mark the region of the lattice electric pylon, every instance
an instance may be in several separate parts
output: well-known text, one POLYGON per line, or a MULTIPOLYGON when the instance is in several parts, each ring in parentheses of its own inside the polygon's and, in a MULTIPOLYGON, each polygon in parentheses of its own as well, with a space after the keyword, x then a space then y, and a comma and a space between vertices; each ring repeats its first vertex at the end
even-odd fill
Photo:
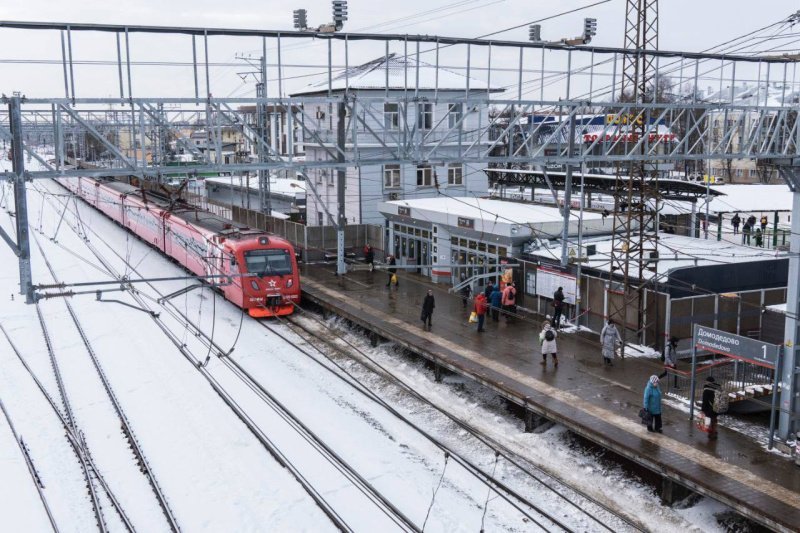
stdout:
MULTIPOLYGON (((648 279, 655 277, 658 254, 657 250, 658 234, 656 211, 659 195, 656 166, 650 162, 643 160, 618 166, 614 195, 615 199, 611 262, 612 280, 609 287, 609 316, 622 326, 623 337, 626 330, 635 329, 637 341, 644 327, 646 302, 645 289, 648 279), (634 301, 638 302, 636 318, 629 316, 634 301)), ((636 104, 656 101, 658 91, 653 82, 656 78, 654 59, 641 51, 658 49, 658 0, 627 0, 624 48, 630 52, 624 53, 620 101, 630 103, 629 111, 616 118, 633 143, 645 138, 651 125, 651 112, 636 104)), ((642 153, 646 153, 646 142, 640 142, 642 153)))

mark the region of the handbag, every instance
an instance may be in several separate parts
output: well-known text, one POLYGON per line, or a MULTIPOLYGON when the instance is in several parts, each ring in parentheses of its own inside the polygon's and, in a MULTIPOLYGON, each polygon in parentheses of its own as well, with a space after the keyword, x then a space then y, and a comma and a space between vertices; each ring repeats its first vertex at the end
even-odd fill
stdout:
POLYGON ((652 416, 649 412, 649 411, 644 408, 642 408, 639 412, 639 416, 641 419, 643 424, 648 425, 650 424, 652 420, 652 416))
POLYGON ((469 318, 469 323, 476 323, 478 322, 477 313, 474 311, 472 311, 469 318))

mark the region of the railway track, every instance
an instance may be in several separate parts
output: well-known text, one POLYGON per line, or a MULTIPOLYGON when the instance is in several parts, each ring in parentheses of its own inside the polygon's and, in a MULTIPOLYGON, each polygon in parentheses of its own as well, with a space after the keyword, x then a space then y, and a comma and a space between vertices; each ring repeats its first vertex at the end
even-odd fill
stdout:
MULTIPOLYGON (((500 457, 544 490, 556 496, 562 504, 566 505, 600 530, 619 531, 618 526, 605 523, 610 517, 629 527, 631 531, 644 531, 643 527, 582 491, 567 484, 529 462, 491 436, 466 422, 418 392, 401 378, 321 320, 300 306, 296 306, 297 311, 317 324, 347 346, 347 350, 330 338, 300 323, 295 317, 279 319, 296 335, 317 352, 336 369, 338 377, 403 420, 414 430, 424 435, 452 456, 459 457, 459 452, 451 445, 446 444, 397 411, 353 373, 338 361, 335 356, 321 349, 320 342, 333 352, 348 359, 357 361, 369 371, 380 376, 422 405, 445 417, 459 429, 468 433, 474 441, 500 457)), ((494 478, 466 459, 462 459, 469 467, 483 476, 496 487, 505 490, 508 494, 541 513, 555 525, 566 531, 573 531, 572 527, 557 517, 554 512, 547 511, 506 484, 494 478)), ((293 342, 264 322, 259 323, 288 342, 293 342)))
MULTIPOLYGON (((121 405, 82 325, 70 302, 65 298, 64 304, 78 333, 100 381, 119 421, 121 429, 128 443, 133 454, 138 468, 146 478, 155 496, 170 529, 174 533, 179 533, 180 529, 177 520, 157 479, 134 432, 132 426, 121 405)), ((56 273, 35 233, 31 233, 54 283, 60 283, 56 273)), ((65 406, 69 406, 65 392, 66 392, 60 372, 56 372, 56 379, 63 397, 65 406)), ((58 369, 53 349, 46 334, 48 349, 54 369, 58 369)), ((36 306, 40 322, 45 331, 44 320, 38 302, 36 306)), ((73 424, 74 419, 70 408, 68 417, 73 424)))
MULTIPOLYGON (((143 310, 150 310, 150 316, 179 350, 206 379, 215 391, 245 424, 272 456, 295 477, 337 528, 343 531, 355 531, 347 522, 270 437, 223 384, 225 377, 216 374, 220 371, 212 371, 203 364, 203 358, 190 352, 187 346, 150 307, 150 303, 161 305, 161 309, 185 327, 191 327, 201 341, 205 341, 207 347, 220 350, 213 340, 192 323, 177 307, 161 299, 165 296, 152 283, 145 284, 159 296, 155 299, 149 298, 130 285, 129 293, 143 310)), ((227 361, 225 368, 257 396, 261 402, 266 404, 316 451, 368 501, 402 531, 421 531, 410 520, 362 476, 320 439, 289 410, 260 385, 242 368, 232 361, 227 361)), ((80 230, 67 221, 66 223, 84 242, 103 268, 123 284, 126 278, 118 272, 103 254, 84 237, 80 230)), ((105 244, 126 266, 128 275, 138 274, 138 270, 124 257, 119 254, 95 232, 88 228, 92 235, 105 244)))
POLYGON ((98 487, 108 499, 111 505, 117 513, 128 531, 134 531, 121 506, 116 498, 88 452, 81 432, 73 422, 74 418, 68 418, 67 414, 62 411, 28 364, 4 327, 0 323, 0 329, 13 352, 32 379, 40 392, 48 403, 64 428, 67 438, 80 464, 95 516, 97 520, 97 527, 103 532, 107 531, 107 527, 103 513, 100 495, 98 487))
MULTIPOLYGON (((195 336, 201 340, 208 349, 209 354, 213 352, 223 364, 264 401, 273 408, 283 412, 284 419, 319 449, 328 447, 283 406, 276 405, 276 401, 229 353, 217 344, 177 307, 170 302, 162 300, 163 294, 152 285, 149 287, 159 295, 158 299, 148 298, 158 304, 185 327, 191 329, 195 336)), ((550 478, 542 471, 536 472, 519 457, 510 450, 434 405, 423 397, 414 393, 415 398, 440 412, 461 428, 466 430, 477 440, 546 489, 551 491, 575 508, 580 510, 580 506, 569 499, 568 495, 577 496, 581 503, 588 502, 607 516, 611 515, 634 530, 642 529, 634 523, 586 495, 550 478)), ((528 518, 545 530, 556 530, 571 531, 575 530, 552 513, 539 507, 532 501, 464 458, 456 452, 411 422, 407 420, 403 420, 451 456, 457 457, 460 464, 528 518), (524 508, 533 509, 533 515, 524 508)), ((332 369, 264 322, 258 322, 264 327, 293 345, 308 356, 371 399, 377 402, 396 416, 403 417, 339 365, 330 354, 324 353, 318 346, 319 336, 294 321, 280 320, 289 329, 336 366, 338 370, 332 369), (311 343, 312 334, 317 341, 311 343)), ((418 530, 413 523, 396 510, 390 503, 373 491, 375 498, 385 504, 411 530, 418 530)), ((589 511, 585 514, 593 524, 601 529, 615 531, 613 527, 607 525, 589 511)), ((403 382, 385 369, 379 369, 374 364, 366 366, 398 384, 403 382)), ((136 268, 110 246, 104 242, 117 257, 127 265, 126 270, 133 274, 139 275, 136 268)), ((202 373, 205 369, 202 358, 184 353, 202 373)), ((225 393, 221 386, 211 384, 232 408, 235 401, 225 393)), ((130 287, 132 293, 144 308, 147 297, 130 287)), ((93 249, 92 253, 96 256, 106 270, 113 271, 107 261, 93 249)), ((353 358, 353 353, 347 354, 328 340, 322 339, 333 350, 353 358)), ((349 529, 346 524, 337 522, 332 518, 339 528, 349 529)), ((176 337, 173 342, 184 352, 185 346, 181 347, 176 337)), ((410 387, 402 386, 406 392, 414 392, 410 387)), ((347 467, 339 457, 339 464, 347 470, 347 467)), ((121 281, 125 280, 118 274, 114 274, 121 281)), ((285 458, 278 460, 285 466, 285 458)), ((363 363, 365 354, 359 356, 363 363)), ((358 479, 357 472, 350 471, 358 479)), ((94 233, 98 239, 103 240, 100 236, 94 233)), ((214 377, 205 376, 211 381, 214 377)), ((173 332, 167 336, 175 337, 173 332)), ((361 483, 362 488, 369 488, 361 483)), ((240 413, 240 418, 245 419, 240 413)))

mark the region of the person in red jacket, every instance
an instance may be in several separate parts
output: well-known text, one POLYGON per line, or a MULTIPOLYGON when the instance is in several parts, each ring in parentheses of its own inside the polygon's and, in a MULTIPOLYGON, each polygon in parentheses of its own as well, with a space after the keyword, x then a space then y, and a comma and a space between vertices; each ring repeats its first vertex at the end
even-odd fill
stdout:
POLYGON ((479 293, 475 299, 474 306, 474 310, 477 316, 478 324, 477 331, 481 332, 485 331, 483 327, 486 313, 488 308, 488 304, 485 296, 483 293, 479 293))
POLYGON ((501 304, 506 314, 506 320, 511 321, 516 314, 516 289, 515 284, 512 282, 503 289, 501 304))

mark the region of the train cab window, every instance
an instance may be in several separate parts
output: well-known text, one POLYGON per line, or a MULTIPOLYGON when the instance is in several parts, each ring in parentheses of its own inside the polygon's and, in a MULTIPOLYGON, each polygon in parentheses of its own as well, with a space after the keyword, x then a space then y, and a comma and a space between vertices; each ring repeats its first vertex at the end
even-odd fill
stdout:
POLYGON ((281 249, 262 249, 246 251, 244 255, 247 272, 257 274, 261 276, 268 275, 286 275, 292 273, 292 266, 291 257, 289 250, 281 249))

